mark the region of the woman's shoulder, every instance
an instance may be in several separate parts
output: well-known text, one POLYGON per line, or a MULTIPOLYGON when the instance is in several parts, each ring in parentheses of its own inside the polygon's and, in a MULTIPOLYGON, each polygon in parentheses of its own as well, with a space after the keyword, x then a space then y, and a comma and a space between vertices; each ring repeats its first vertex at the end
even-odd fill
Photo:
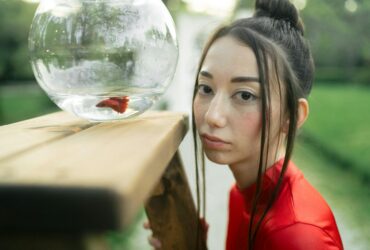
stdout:
POLYGON ((265 236, 263 241, 259 242, 264 246, 258 249, 272 249, 279 250, 281 249, 288 250, 342 250, 343 246, 340 237, 334 237, 322 228, 317 225, 308 224, 299 222, 297 222, 282 228, 276 230, 265 236))
POLYGON ((311 221, 316 220, 322 221, 323 217, 326 218, 331 219, 332 213, 330 208, 328 204, 321 194, 311 185, 297 166, 293 162, 289 162, 288 168, 285 174, 284 180, 280 189, 280 193, 277 198, 275 207, 279 207, 279 209, 285 208, 289 209, 289 212, 294 214, 294 221, 313 222, 311 221))
MULTIPOLYGON (((280 194, 265 221, 263 231, 270 237, 276 237, 280 235, 289 235, 293 238, 297 237, 301 238, 299 241, 301 245, 305 240, 309 241, 313 244, 327 244, 341 247, 341 240, 334 216, 330 207, 320 193, 306 180, 301 172, 294 166, 292 170, 283 183, 280 194), (308 235, 308 239, 304 238, 303 234, 308 235)), ((330 248, 321 248, 303 248, 306 249, 332 249, 330 248)), ((299 248, 285 248, 288 249, 301 249, 299 248)), ((296 241, 292 240, 290 244, 292 244, 296 241)), ((332 248, 335 249, 342 249, 340 248, 332 248)))
POLYGON ((316 225, 316 224, 323 225, 330 224, 335 223, 334 217, 331 209, 327 202, 321 194, 309 183, 300 170, 296 170, 294 178, 290 178, 290 179, 286 184, 285 195, 284 190, 282 195, 287 197, 284 198, 290 201, 290 208, 294 214, 294 220, 305 223, 316 225), (323 221, 325 221, 328 223, 323 224, 323 221))

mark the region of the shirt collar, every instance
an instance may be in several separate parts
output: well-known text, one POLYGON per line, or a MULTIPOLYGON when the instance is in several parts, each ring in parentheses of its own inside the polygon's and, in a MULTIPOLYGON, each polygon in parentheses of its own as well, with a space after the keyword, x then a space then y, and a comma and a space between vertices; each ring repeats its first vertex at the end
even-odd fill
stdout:
MULTIPOLYGON (((261 195, 258 207, 263 207, 268 201, 278 181, 284 162, 284 157, 275 163, 269 168, 266 171, 263 175, 262 180, 262 184, 261 195)), ((245 208, 247 212, 251 212, 254 195, 256 191, 256 182, 250 186, 246 188, 242 189, 236 187, 239 192, 243 195, 245 203, 245 208)), ((285 174, 284 179, 289 178, 296 170, 293 163, 289 161, 285 174)))

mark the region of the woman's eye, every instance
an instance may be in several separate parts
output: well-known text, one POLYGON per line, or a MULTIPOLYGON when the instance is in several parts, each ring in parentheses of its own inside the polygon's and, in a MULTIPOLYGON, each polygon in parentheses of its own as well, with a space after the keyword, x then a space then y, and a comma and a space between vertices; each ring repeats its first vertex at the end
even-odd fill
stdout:
POLYGON ((256 99, 257 97, 255 95, 248 91, 241 91, 237 92, 234 96, 239 100, 245 102, 251 101, 256 99))
POLYGON ((198 87, 198 93, 204 95, 208 95, 212 94, 213 91, 212 88, 207 85, 201 84, 199 84, 198 87))

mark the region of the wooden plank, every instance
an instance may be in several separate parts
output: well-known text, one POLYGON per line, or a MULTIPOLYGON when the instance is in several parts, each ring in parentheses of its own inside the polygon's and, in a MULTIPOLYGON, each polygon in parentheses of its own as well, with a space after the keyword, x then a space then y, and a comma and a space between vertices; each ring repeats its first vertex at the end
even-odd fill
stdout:
POLYGON ((88 250, 83 238, 78 234, 71 235, 65 234, 45 233, 41 234, 37 233, 0 233, 0 249, 13 250, 19 250, 23 249, 32 250, 88 250))
MULTIPOLYGON (((164 171, 168 163, 176 151, 187 130, 187 119, 184 114, 166 112, 148 113, 133 119, 108 123, 102 123, 84 127, 77 132, 55 138, 47 143, 43 142, 34 148, 17 152, 16 156, 0 158, 0 182, 4 185, 15 185, 27 188, 31 186, 38 187, 87 189, 94 188, 101 190, 107 190, 116 195, 117 201, 116 205, 120 210, 119 218, 121 227, 127 225, 131 222, 139 208, 144 202, 164 171)), ((63 120, 64 113, 49 122, 47 118, 44 124, 34 123, 40 128, 54 124, 55 120, 63 120)), ((8 127, 4 129, 14 133, 30 125, 26 123, 18 128, 8 127)), ((66 124, 69 127, 80 126, 81 120, 66 124)), ((60 125, 60 131, 68 130, 64 125, 60 125)), ((21 136, 17 139, 21 141, 21 136)))
POLYGON ((94 125, 94 124, 71 115, 64 112, 59 112, 8 125, 0 126, 0 162, 14 157, 28 150, 33 150, 38 146, 71 135, 94 125))
POLYGON ((31 250, 109 250, 113 249, 109 246, 106 235, 85 234, 77 233, 73 234, 61 233, 55 233, 45 232, 41 233, 37 232, 29 232, 25 233, 15 232, 0 232, 0 249, 9 250, 24 250, 22 249, 31 250))
POLYGON ((201 226, 192 197, 184 170, 183 169, 179 155, 176 153, 160 181, 146 205, 146 212, 150 221, 152 231, 154 236, 160 240, 162 244, 162 250, 189 250, 187 249, 202 250, 207 249, 206 244, 204 228, 201 226))
POLYGON ((74 187, 31 185, 0 185, 0 232, 47 233, 51 232, 58 233, 77 234, 81 232, 101 232, 121 228, 120 219, 121 212, 120 205, 121 197, 113 191, 106 188, 88 188, 74 187))

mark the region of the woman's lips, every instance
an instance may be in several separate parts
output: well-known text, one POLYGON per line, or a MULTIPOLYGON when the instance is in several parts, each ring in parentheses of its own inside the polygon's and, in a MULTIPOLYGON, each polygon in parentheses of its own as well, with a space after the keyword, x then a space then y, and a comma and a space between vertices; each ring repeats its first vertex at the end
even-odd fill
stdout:
POLYGON ((203 144, 206 148, 213 149, 224 149, 227 145, 231 144, 219 138, 211 135, 206 134, 202 134, 201 136, 203 144))

